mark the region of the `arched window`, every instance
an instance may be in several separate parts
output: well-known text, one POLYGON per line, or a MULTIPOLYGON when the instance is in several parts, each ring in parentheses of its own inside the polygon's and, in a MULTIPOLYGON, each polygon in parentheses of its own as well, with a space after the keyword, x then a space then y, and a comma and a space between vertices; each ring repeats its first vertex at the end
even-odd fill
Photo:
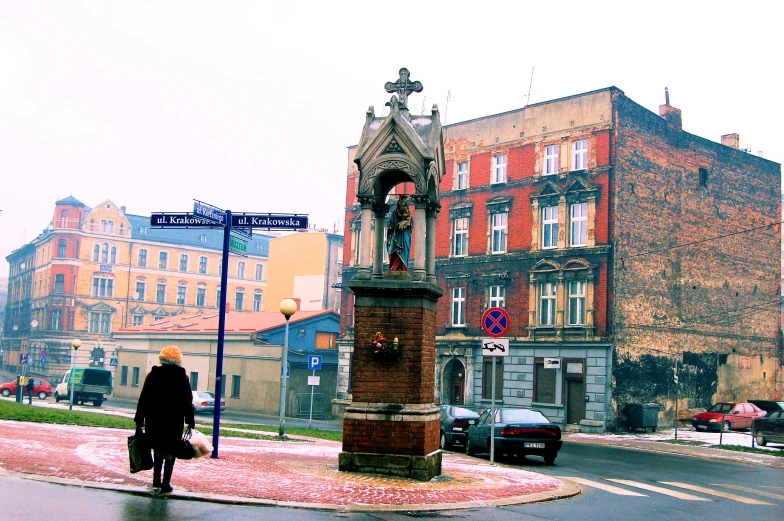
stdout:
POLYGON ((107 227, 107 223, 105 219, 100 220, 99 231, 104 232, 106 231, 107 227))
POLYGON ((245 277, 245 263, 241 261, 239 261, 237 267, 237 278, 242 279, 246 278, 245 277))
POLYGON ((97 244, 94 246, 93 259, 94 262, 98 262, 100 259, 100 245, 97 244))
POLYGON ((255 273, 255 280, 259 281, 263 280, 263 265, 261 264, 256 264, 255 273))
POLYGON ((117 248, 113 246, 111 248, 110 262, 115 265, 116 261, 117 248))
POLYGON ((114 221, 110 220, 109 220, 107 224, 107 228, 106 231, 110 233, 114 233, 114 221))
POLYGON ((109 259, 109 247, 108 243, 104 243, 102 249, 101 262, 107 263, 109 262, 108 257, 109 259))

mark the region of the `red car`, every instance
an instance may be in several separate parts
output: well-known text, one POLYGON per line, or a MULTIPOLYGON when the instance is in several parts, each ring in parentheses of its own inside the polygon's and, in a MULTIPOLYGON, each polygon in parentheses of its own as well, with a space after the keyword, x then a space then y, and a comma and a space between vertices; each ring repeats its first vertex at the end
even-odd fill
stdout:
MULTIPOLYGON (((37 377, 31 377, 34 381, 34 393, 39 399, 43 400, 52 395, 52 389, 49 383, 44 379, 37 377)), ((17 386, 16 381, 0 384, 0 394, 5 397, 8 397, 17 393, 17 386)), ((27 393, 26 389, 23 389, 23 396, 27 398, 27 393)))
POLYGON ((718 402, 705 412, 696 414, 691 421, 696 430, 702 431, 708 430, 723 431, 751 428, 754 419, 763 417, 767 414, 758 407, 751 403, 747 402, 718 402))

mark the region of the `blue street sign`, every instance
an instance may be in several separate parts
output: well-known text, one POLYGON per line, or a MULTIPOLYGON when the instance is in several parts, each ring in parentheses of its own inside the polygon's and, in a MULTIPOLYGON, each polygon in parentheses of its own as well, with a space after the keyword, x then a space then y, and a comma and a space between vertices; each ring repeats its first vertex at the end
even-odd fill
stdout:
POLYGON ((69 355, 64 355, 63 358, 63 363, 71 363, 71 356, 69 355))
POLYGON ((322 356, 316 355, 308 355, 308 370, 321 370, 322 366, 322 356))
MULTIPOLYGON (((287 365, 285 372, 286 377, 287 379, 290 375, 290 369, 287 365)), ((281 368, 281 372, 283 375, 283 368, 281 368)))
POLYGON ((210 205, 199 201, 194 201, 194 208, 193 213, 220 226, 225 226, 226 222, 226 212, 210 205))
POLYGON ((232 227, 231 232, 241 236, 243 236, 249 239, 253 238, 252 237, 252 228, 233 228, 232 227))
POLYGON ((46 358, 41 358, 40 362, 42 366, 43 365, 46 365, 48 363, 48 359, 46 358))
POLYGON ((115 367, 119 366, 118 365, 118 358, 111 358, 110 361, 110 366, 115 367))
POLYGON ((184 213, 152 213, 149 224, 153 227, 174 228, 201 227, 218 227, 222 225, 199 215, 184 213))
POLYGON ((26 365, 28 362, 28 357, 27 353, 20 353, 20 365, 26 365))
POLYGON ((259 228, 289 230, 308 229, 308 215, 282 214, 245 214, 232 214, 231 227, 252 228, 259 228))

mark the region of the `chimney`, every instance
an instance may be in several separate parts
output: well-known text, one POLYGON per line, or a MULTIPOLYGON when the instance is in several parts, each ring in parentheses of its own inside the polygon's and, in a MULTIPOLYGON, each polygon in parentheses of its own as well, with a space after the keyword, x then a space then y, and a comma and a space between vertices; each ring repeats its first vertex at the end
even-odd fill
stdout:
POLYGON ((669 99, 669 93, 667 87, 665 87, 665 104, 659 106, 659 115, 667 121, 670 125, 678 130, 682 130, 682 123, 681 110, 671 106, 669 99))
POLYGON ((126 206, 124 205, 120 207, 121 211, 124 213, 126 213, 126 206))
POLYGON ((735 149, 739 149, 739 136, 736 132, 732 134, 722 135, 721 138, 721 144, 735 149))

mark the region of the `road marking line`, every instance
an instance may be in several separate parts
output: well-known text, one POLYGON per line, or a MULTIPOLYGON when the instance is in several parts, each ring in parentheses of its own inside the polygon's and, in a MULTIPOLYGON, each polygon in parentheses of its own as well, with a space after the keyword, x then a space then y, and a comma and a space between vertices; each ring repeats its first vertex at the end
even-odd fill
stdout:
POLYGON ((698 501, 712 501, 712 500, 664 488, 629 480, 615 479, 611 479, 607 478, 611 481, 655 492, 685 500, 698 501))
POLYGON ((564 479, 573 481, 579 484, 603 490, 615 494, 620 495, 633 496, 648 497, 647 495, 639 493, 618 487, 577 477, 556 476, 560 479, 564 479))
MULTIPOLYGON (((728 484, 712 484, 712 486, 717 486, 742 491, 776 499, 784 500, 784 495, 776 494, 769 492, 744 487, 736 485, 728 484)), ((776 489, 780 487, 769 487, 776 489)))
POLYGON ((772 505, 772 504, 758 500, 734 494, 718 491, 711 489, 689 484, 677 482, 659 482, 667 485, 677 487, 684 488, 710 495, 721 497, 748 504, 761 505, 772 505))

